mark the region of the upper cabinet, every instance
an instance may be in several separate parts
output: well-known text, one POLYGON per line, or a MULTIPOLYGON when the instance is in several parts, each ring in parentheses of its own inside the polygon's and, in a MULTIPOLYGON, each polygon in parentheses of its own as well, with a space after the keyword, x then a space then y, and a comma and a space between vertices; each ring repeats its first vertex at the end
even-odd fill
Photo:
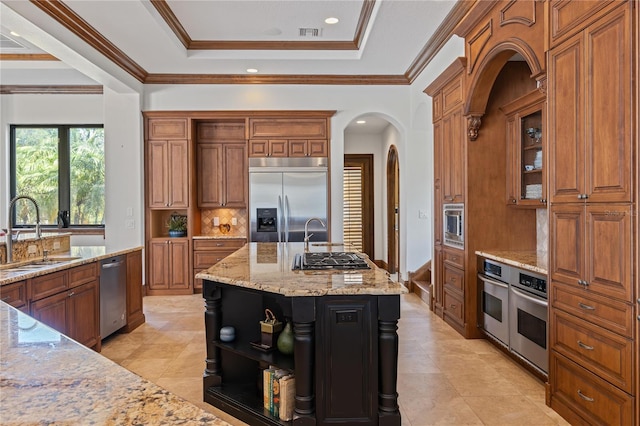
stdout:
POLYGON ((187 118, 155 118, 147 120, 147 139, 159 139, 163 140, 172 139, 189 139, 189 124, 187 118))
POLYGON ((148 207, 153 209, 180 208, 187 208, 189 204, 189 173, 188 144, 186 140, 150 140, 147 147, 147 157, 148 207))
POLYGON ((514 206, 539 208, 546 203, 546 182, 544 170, 545 122, 545 94, 536 90, 513 101, 500 109, 506 114, 507 154, 507 203, 514 206))
POLYGON ((197 168, 197 184, 198 204, 199 208, 217 208, 221 207, 234 208, 246 208, 247 204, 248 179, 247 156, 247 147, 244 121, 222 120, 215 121, 204 121, 197 123, 197 141, 196 146, 197 168))
POLYGON ((632 175, 631 118, 632 70, 631 14, 621 2, 621 6, 549 51, 549 81, 548 86, 549 118, 550 179, 550 202, 577 202, 583 200, 591 202, 632 202, 632 175))
POLYGON ((249 157, 325 157, 329 156, 328 133, 328 119, 322 118, 250 118, 249 123, 249 157))

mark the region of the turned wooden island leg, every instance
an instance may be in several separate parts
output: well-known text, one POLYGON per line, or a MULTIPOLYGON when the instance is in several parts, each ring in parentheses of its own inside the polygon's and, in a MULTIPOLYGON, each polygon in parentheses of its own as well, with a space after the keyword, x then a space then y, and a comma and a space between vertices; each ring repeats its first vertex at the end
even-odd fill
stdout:
POLYGON ((220 367, 220 349, 213 343, 219 340, 219 336, 221 325, 221 290, 217 288, 205 295, 205 311, 204 315, 206 338, 206 365, 203 377, 203 383, 204 395, 209 387, 214 386, 220 386, 222 382, 220 367))
POLYGON ((401 426, 401 418, 398 404, 397 381, 398 343, 397 326, 400 315, 400 300, 398 296, 384 296, 378 298, 378 311, 379 373, 379 404, 378 409, 380 426, 401 426))
POLYGON ((296 386, 294 415, 292 423, 296 426, 316 426, 315 408, 316 404, 314 379, 315 373, 315 300, 311 298, 294 298, 292 305, 294 333, 294 355, 296 386))

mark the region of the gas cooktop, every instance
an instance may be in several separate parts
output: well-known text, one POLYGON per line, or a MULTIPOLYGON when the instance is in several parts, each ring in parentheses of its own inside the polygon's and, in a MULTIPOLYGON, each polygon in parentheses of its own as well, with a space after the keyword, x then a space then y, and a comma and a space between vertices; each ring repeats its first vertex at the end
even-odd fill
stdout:
POLYGON ((356 253, 350 252, 316 252, 310 253, 296 254, 292 267, 293 270, 327 270, 336 269, 343 270, 370 269, 370 267, 362 256, 356 253))

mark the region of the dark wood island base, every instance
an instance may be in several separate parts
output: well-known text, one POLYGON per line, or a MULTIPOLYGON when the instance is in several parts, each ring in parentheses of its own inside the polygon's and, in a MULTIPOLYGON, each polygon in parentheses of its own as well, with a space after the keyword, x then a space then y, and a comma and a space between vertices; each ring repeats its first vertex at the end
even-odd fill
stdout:
POLYGON ((401 426, 396 386, 397 378, 398 344, 397 325, 400 314, 399 294, 382 295, 356 294, 314 296, 288 296, 205 279, 203 290, 206 305, 205 320, 207 347, 207 357, 203 380, 204 401, 252 425, 362 425, 401 426), (263 370, 271 366, 294 371, 296 380, 294 418, 289 422, 284 422, 269 414, 263 404, 263 370), (294 355, 283 355, 277 351, 263 352, 252 347, 249 342, 260 341, 260 323, 265 317, 265 309, 270 309, 280 321, 292 320, 294 336, 294 355), (236 331, 235 341, 227 343, 220 341, 220 329, 224 326, 233 326, 236 331))

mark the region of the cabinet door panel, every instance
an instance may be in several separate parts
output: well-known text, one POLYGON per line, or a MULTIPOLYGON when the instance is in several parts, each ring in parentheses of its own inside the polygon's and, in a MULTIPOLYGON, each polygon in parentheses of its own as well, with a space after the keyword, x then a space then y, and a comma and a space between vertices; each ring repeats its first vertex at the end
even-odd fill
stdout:
POLYGON ((328 157, 328 145, 327 140, 308 140, 308 155, 312 157, 328 157))
MULTIPOLYGON (((434 210, 433 214, 434 228, 434 245, 440 245, 443 241, 443 226, 442 221, 443 217, 442 204, 443 197, 442 180, 443 171, 442 162, 442 126, 440 121, 434 123, 434 159, 434 210)), ((434 102, 434 109, 435 107, 435 100, 434 102)))
POLYGON ((67 329, 69 337, 88 347, 91 347, 98 343, 99 335, 99 313, 98 309, 99 303, 99 297, 98 282, 94 281, 72 289, 69 291, 68 308, 68 324, 67 329))
POLYGON ((188 241, 170 241, 170 277, 169 288, 176 289, 184 289, 189 288, 189 264, 188 253, 189 255, 188 241))
POLYGON ((267 157, 269 153, 269 142, 266 140, 249 140, 249 157, 267 157))
POLYGON ((584 278, 588 283, 588 290, 607 296, 623 300, 629 302, 633 302, 633 285, 631 277, 632 241, 631 235, 632 226, 631 222, 632 214, 629 207, 610 205, 589 205, 586 210, 588 245, 587 253, 588 267, 584 278))
POLYGON ((246 148, 245 144, 226 144, 224 148, 224 168, 226 172, 224 179, 225 207, 246 208, 247 177, 248 177, 246 154, 246 148))
POLYGON ((149 170, 147 178, 148 180, 149 197, 148 201, 151 208, 163 208, 167 207, 169 202, 168 197, 168 189, 169 177, 166 170, 168 162, 168 147, 166 141, 150 141, 148 148, 148 162, 149 170))
POLYGON ((465 165, 464 142, 462 127, 462 110, 457 110, 443 118, 442 123, 443 151, 443 166, 444 174, 442 182, 443 188, 443 200, 447 202, 464 202, 464 169, 465 165))
POLYGON ((304 157, 308 155, 308 148, 306 140, 290 140, 289 143, 289 157, 304 157))
POLYGON ((169 190, 169 206, 176 208, 185 208, 189 206, 188 197, 188 182, 189 172, 188 149, 186 141, 169 141, 169 168, 170 174, 168 186, 169 190))
POLYGON ((285 139, 279 140, 269 140, 268 156, 275 157, 289 157, 289 141, 285 139))
POLYGON ((161 241, 153 241, 149 244, 150 250, 149 258, 150 262, 148 266, 149 273, 148 284, 150 289, 169 289, 169 245, 167 240, 163 240, 161 241))
POLYGON ((583 279, 584 271, 585 233, 584 216, 584 206, 580 204, 573 205, 553 206, 550 213, 550 247, 551 251, 550 262, 550 274, 552 279, 560 281, 577 286, 579 280, 583 279))
POLYGON ((549 102, 548 133, 550 139, 548 144, 550 173, 550 202, 574 202, 578 200, 578 195, 584 193, 584 123, 583 90, 584 86, 582 37, 575 37, 566 43, 560 48, 552 50, 549 55, 549 75, 548 98, 549 102))
POLYGON ((624 8, 596 27, 588 29, 585 42, 586 76, 586 163, 590 171, 586 176, 586 191, 590 201, 604 202, 609 201, 631 201, 631 118, 631 95, 632 91, 630 37, 629 27, 624 8))
POLYGON ((65 335, 67 332, 67 300, 68 296, 66 290, 58 294, 42 299, 31 304, 31 316, 65 335))
POLYGON ((217 143, 201 143, 197 145, 198 165, 198 197, 199 207, 220 207, 222 203, 222 145, 217 143))

